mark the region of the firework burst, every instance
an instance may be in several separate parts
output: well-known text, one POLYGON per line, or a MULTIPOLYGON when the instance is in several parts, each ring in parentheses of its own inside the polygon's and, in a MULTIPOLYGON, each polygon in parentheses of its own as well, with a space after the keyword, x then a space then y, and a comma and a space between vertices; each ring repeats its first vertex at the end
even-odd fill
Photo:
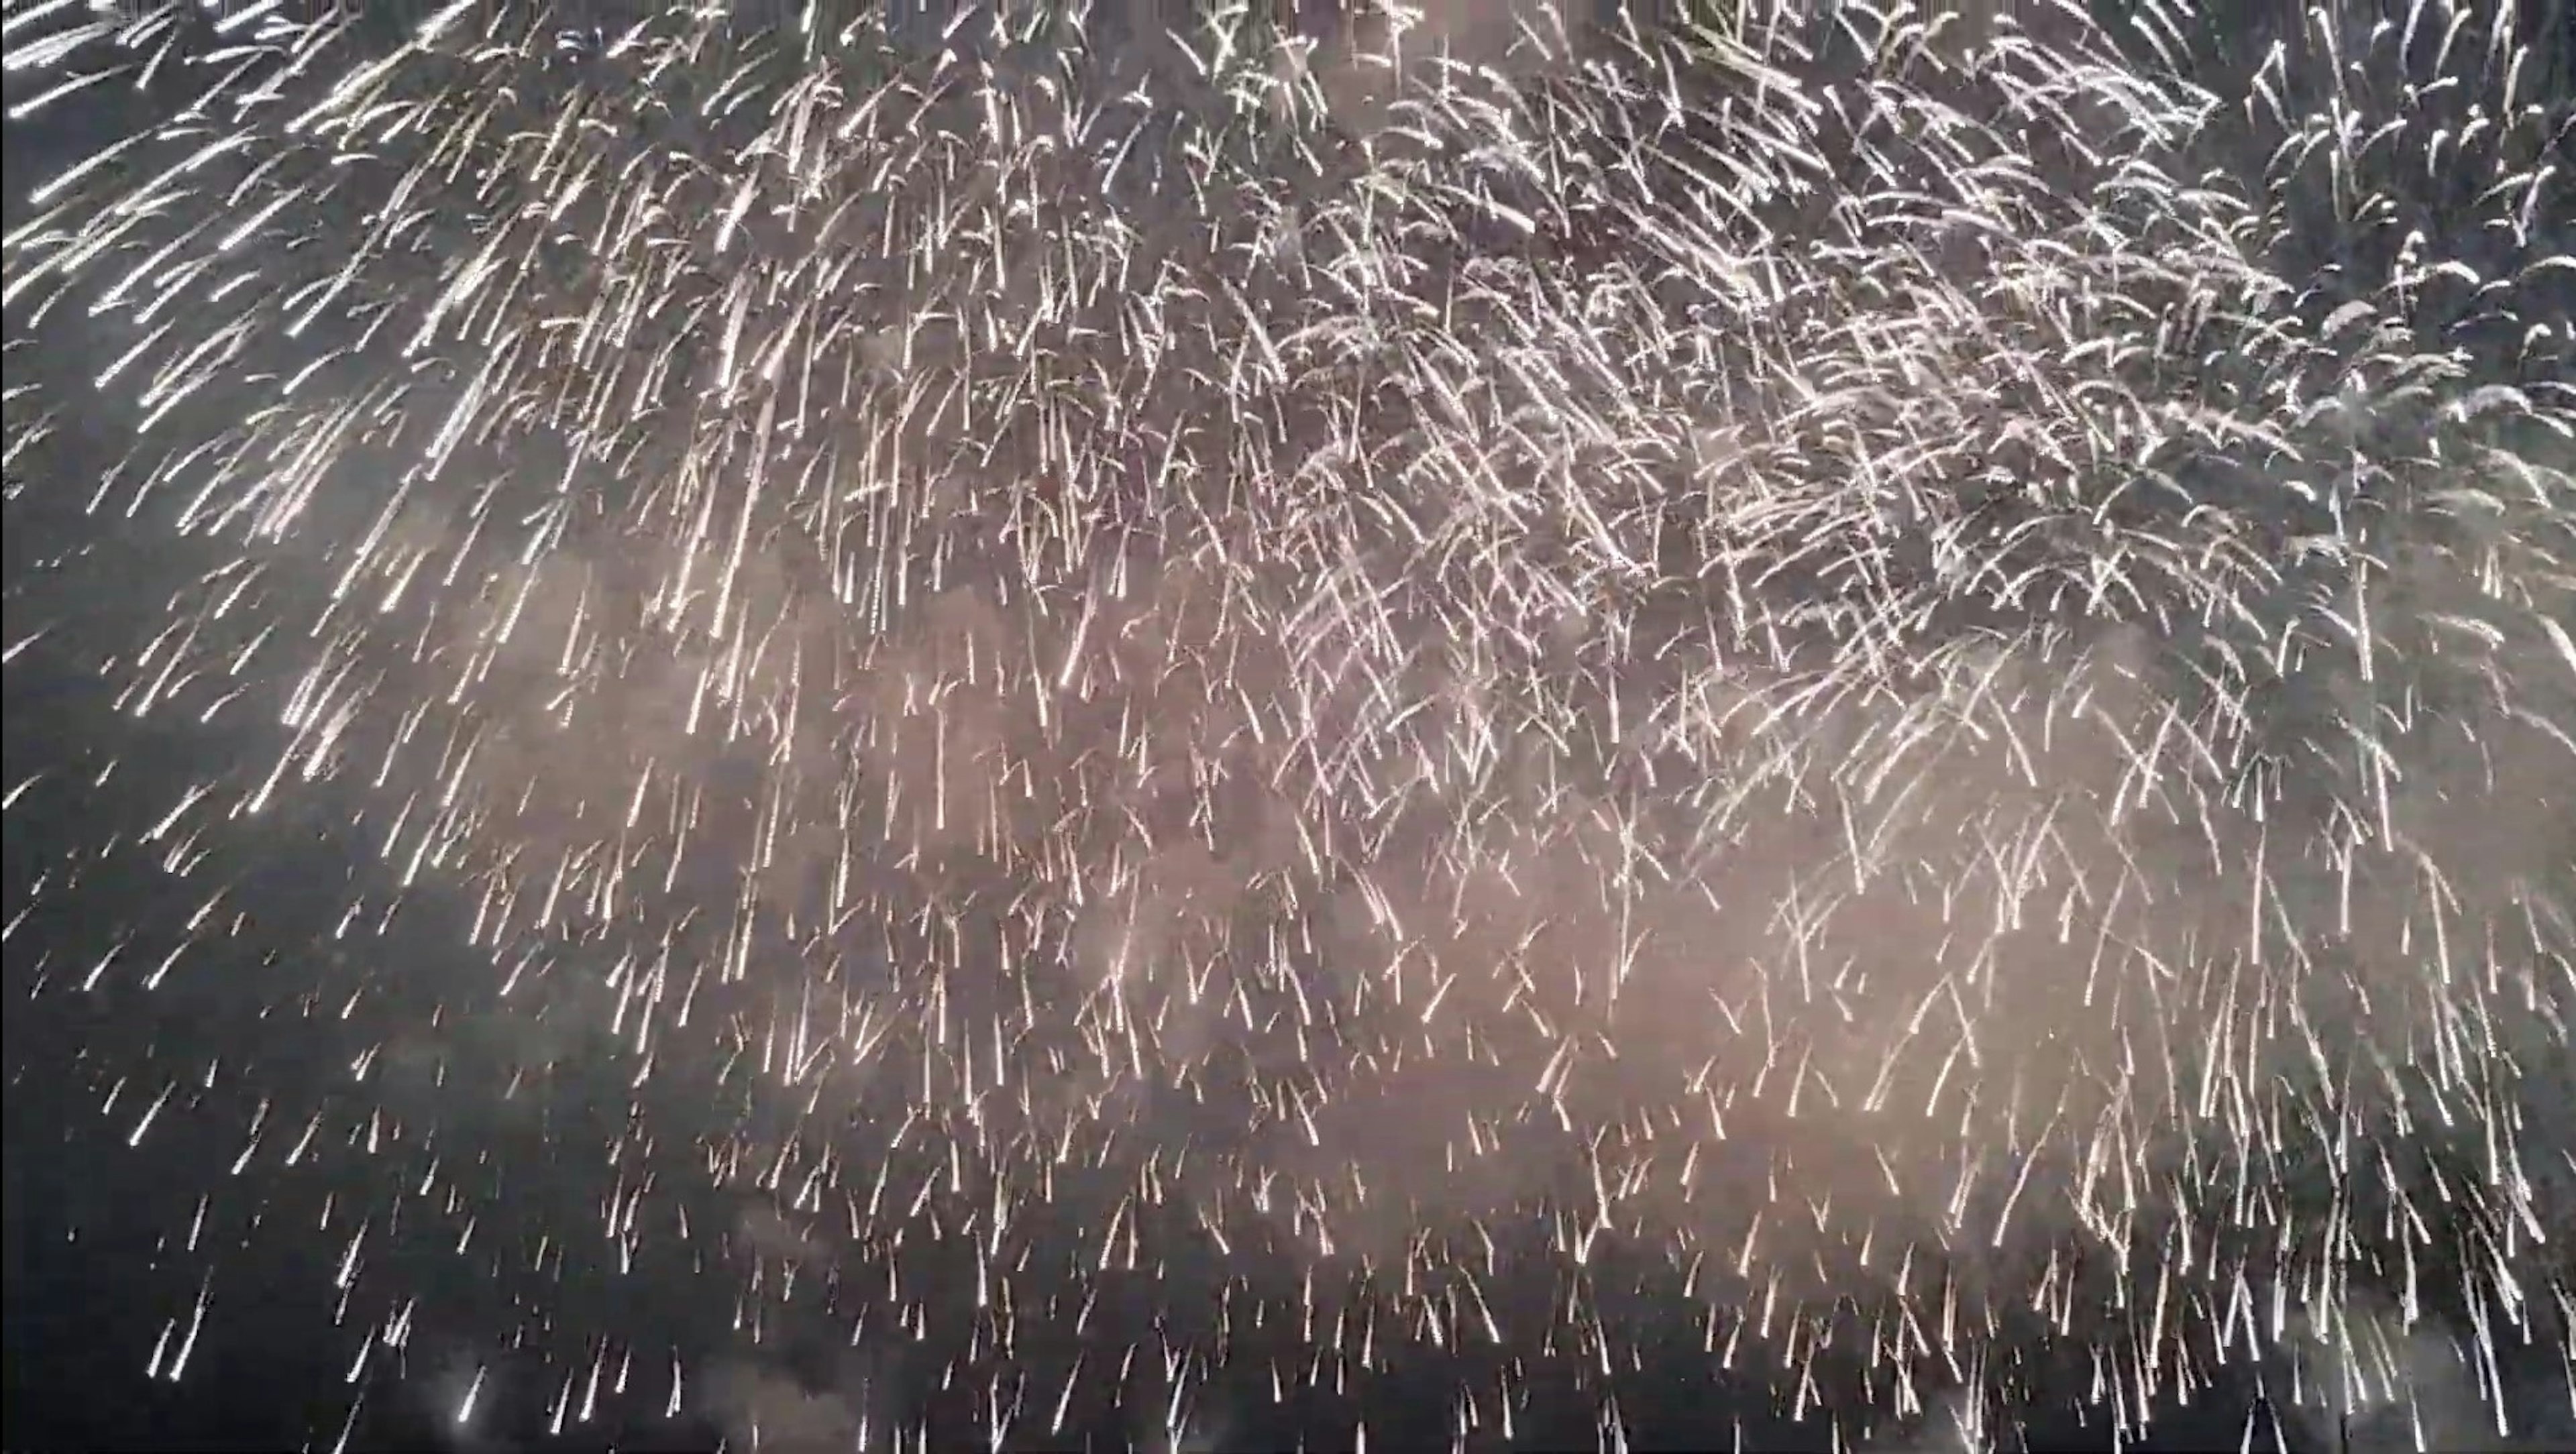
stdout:
POLYGON ((454 1424, 580 1439, 663 1420, 713 1420, 749 1448, 1305 1439, 1411 1448, 1671 1435, 1677 1395, 1741 1443, 1845 1447, 1947 1427, 1978 1448, 2062 1404, 2127 1439, 2211 1389, 2262 1390, 2249 1444, 2355 1427, 2418 1443, 2567 1426, 2570 1013, 2576 1010, 2576 351, 2567 42, 2551 18, 2443 0, 2204 17, 2187 5, 1396 11, 1301 26, 1270 8, 561 6, 121 8, 45 2, 9 9, 12 123, 76 132, 75 159, 12 169, 7 258, 12 724, 36 679, 105 682, 78 746, 10 756, 10 836, 45 845, 11 853, 12 1075, 143 1154, 209 1162, 197 1193, 142 1210, 174 1292, 148 1371, 179 1380, 280 1257, 332 1304, 307 1332, 346 1372, 317 1440, 363 1439, 367 1402, 436 1397, 454 1424))

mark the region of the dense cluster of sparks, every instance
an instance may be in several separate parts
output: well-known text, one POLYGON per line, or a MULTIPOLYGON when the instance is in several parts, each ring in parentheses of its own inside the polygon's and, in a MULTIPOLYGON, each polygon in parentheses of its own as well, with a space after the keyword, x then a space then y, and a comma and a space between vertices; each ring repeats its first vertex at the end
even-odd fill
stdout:
MULTIPOLYGON (((2033 1401, 2090 1405, 2121 1435, 2241 1374, 2283 1409, 2391 1410, 2403 1437, 2463 1436, 2418 1394, 2443 1366, 2492 1432, 2570 1414, 2569 1340, 2576 953, 2576 193, 2565 41, 2508 5, 2331 1, 2212 19, 2191 4, 1462 6, 1306 24, 1237 0, 1183 14, 1046 0, 906 7, 9 3, 12 122, 98 109, 83 155, 11 186, 9 493, 82 502, 63 572, 93 539, 162 551, 150 629, 97 658, 125 715, 190 723, 194 785, 61 851, 10 923, 129 859, 183 887, 104 956, 13 952, 12 1006, 242 1002, 347 1071, 307 1087, 239 1044, 92 1062, 110 1118, 140 1147, 186 1120, 238 1156, 173 1225, 190 1284, 149 1367, 175 1379, 223 1320, 226 1249, 258 1235, 332 1240, 354 1407, 432 1322, 475 1340, 456 1418, 507 1383, 553 1427, 710 1410, 753 1448, 1216 1436, 1275 1406, 1324 1444, 1510 1441, 1554 1398, 1622 1441, 1648 1388, 1753 1388, 1791 1439, 1864 1444, 1941 1421, 1978 1446, 2033 1401), (223 963, 273 909, 258 866, 309 808, 380 857, 290 963, 223 963), (315 1225, 268 1216, 302 1174, 342 1176, 315 1225), (1371 1385, 1430 1409, 1421 1429, 1372 1423, 1371 1385), (505 1316, 440 1291, 459 1276, 511 1288, 505 1316), (67 436, 113 440, 112 468, 64 469, 67 436), (758 1369, 796 1347, 789 1412, 758 1369)), ((116 767, 11 772, 11 823, 116 767)), ((12 606, 12 661, 78 623, 12 606)))

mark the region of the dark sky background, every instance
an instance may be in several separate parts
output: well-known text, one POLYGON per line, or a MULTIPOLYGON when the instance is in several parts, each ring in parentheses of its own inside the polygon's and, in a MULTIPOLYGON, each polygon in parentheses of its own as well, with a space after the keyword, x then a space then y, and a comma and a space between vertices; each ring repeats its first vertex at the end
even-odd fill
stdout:
MULTIPOLYGON (((238 1249, 188 1257, 169 1245, 202 1192, 226 1184, 250 1098, 264 1089, 286 1104, 319 1095, 404 1009, 399 995, 367 1006, 353 1023, 295 1011, 301 987, 327 982, 333 931, 348 899, 376 870, 323 801, 289 803, 260 827, 239 897, 258 908, 251 931, 201 955, 149 1004, 117 991, 85 997, 63 987, 114 947, 153 958, 203 896, 128 848, 98 860, 100 844, 135 838, 215 762, 240 756, 226 729, 119 716, 93 664, 153 630, 167 589, 198 564, 177 541, 135 538, 81 512, 85 483, 110 463, 113 425, 74 412, 13 471, 1 536, 8 640, 49 628, 5 670, 5 779, 44 778, 8 815, 0 856, 0 920, 26 913, 5 942, 5 1263, 0 1268, 6 1339, 0 1439, 11 1450, 329 1448, 349 1404, 347 1333, 333 1331, 341 1235, 261 1235, 238 1249), (221 1270, 208 1329, 183 1382, 147 1380, 144 1367, 169 1318, 187 1316, 200 1266, 221 1270), (163 1083, 212 1061, 227 1065, 214 1090, 179 1096, 185 1123, 126 1145, 136 1114, 163 1083), (113 1114, 101 1114, 110 1086, 131 1075, 113 1114)), ((404 1364, 378 1360, 352 1448, 514 1448, 536 1427, 552 1388, 499 1387, 489 1413, 461 1432, 451 1417, 464 1351, 425 1341, 404 1364)), ((472 1123, 458 1130, 522 1174, 520 1213, 588 1218, 602 1169, 565 1152, 591 1143, 565 1120, 602 1112, 608 1093, 569 1075, 552 1089, 544 1124, 472 1123)), ((1746 1409, 1721 1407, 1700 1374, 1697 1333, 1677 1328, 1667 1355, 1672 1398, 1627 1406, 1641 1447, 1714 1447, 1746 1409)), ((637 1293, 566 1284, 556 1296, 596 1303, 564 1321, 582 1327, 619 1316, 611 1296, 663 1300, 637 1310, 658 1327, 701 1329, 691 1366, 721 1362, 729 1287, 673 1275, 637 1293)), ((7 128, 5 165, 11 225, 28 186, 124 123, 105 99, 7 128)), ((1384 1449, 1440 1437, 1455 1365, 1381 1378, 1371 1421, 1384 1449)), ((392 982, 434 983, 454 938, 453 907, 424 894, 393 933, 364 947, 392 982)), ((530 1314, 523 1292, 460 1281, 452 1261, 422 1262, 447 1328, 503 1327, 530 1314)), ((317 1169, 260 1185, 261 1216, 282 1228, 334 1197, 367 1199, 382 1171, 317 1169)), ((2236 1448, 2252 1397, 2243 1389, 2162 1421, 2150 1449, 2236 1448)), ((1586 1400, 1540 1394, 1529 1447, 1594 1443, 1586 1400)), ((2036 1416, 2014 1441, 2028 1448, 2106 1448, 2104 1428, 2063 1412, 2036 1416)), ((713 1430, 689 1423, 633 1429, 621 1448, 706 1447, 713 1430)), ((80 361, 10 355, 10 385, 35 377, 77 392, 80 361)), ((1245 1426, 1233 1448, 1283 1445, 1296 1431, 1245 1426)), ((2090 1391, 2089 1368, 2069 1366, 2059 1406, 2068 1411, 2090 1391)), ((1801 1447, 1787 1429, 1750 1424, 1760 1447, 1801 1447)), ((597 1431, 549 1447, 602 1447, 597 1431)))

